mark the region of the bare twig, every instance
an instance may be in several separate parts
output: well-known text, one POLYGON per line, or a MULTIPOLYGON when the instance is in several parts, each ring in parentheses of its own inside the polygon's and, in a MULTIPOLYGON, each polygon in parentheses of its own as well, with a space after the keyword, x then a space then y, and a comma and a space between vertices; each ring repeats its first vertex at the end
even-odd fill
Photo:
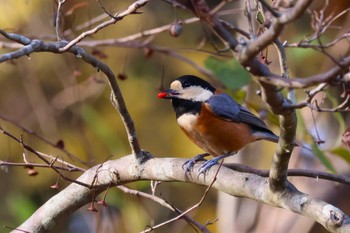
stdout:
POLYGON ((315 20, 314 21, 316 22, 314 28, 315 28, 315 32, 314 34, 309 37, 311 38, 304 39, 298 43, 294 44, 287 44, 284 46, 289 47, 305 47, 307 46, 311 48, 316 48, 320 49, 321 47, 323 48, 327 48, 335 44, 334 41, 339 41, 341 37, 344 38, 349 37, 349 33, 345 33, 343 36, 339 37, 333 41, 326 43, 328 44, 318 45, 310 44, 315 40, 319 41, 320 37, 328 30, 329 30, 334 22, 338 19, 346 14, 350 11, 350 7, 344 10, 335 16, 326 18, 324 18, 324 16, 327 4, 325 4, 323 8, 320 11, 319 16, 315 11, 313 16, 315 20))
MULTIPOLYGON (((338 183, 350 185, 350 177, 347 175, 334 174, 325 172, 317 171, 306 169, 288 169, 287 173, 288 177, 308 177, 317 179, 321 179, 331 181, 338 182, 338 183)), ((268 177, 269 175, 269 170, 260 170, 250 167, 246 166, 242 164, 225 163, 224 166, 232 169, 236 171, 250 173, 258 175, 264 177, 268 177)))
POLYGON ((347 56, 340 59, 339 64, 342 66, 336 66, 329 69, 329 70, 322 73, 310 76, 305 78, 298 77, 291 79, 286 79, 282 78, 279 76, 271 73, 268 75, 264 77, 256 77, 262 82, 263 82, 271 84, 276 86, 293 88, 300 89, 309 87, 320 84, 321 83, 326 83, 331 81, 338 77, 338 75, 342 74, 350 64, 350 56, 347 56))
POLYGON ((57 4, 56 18, 55 23, 55 28, 57 40, 58 41, 62 40, 63 38, 62 28, 61 28, 63 20, 62 11, 62 5, 67 1, 65 0, 57 0, 58 3, 57 4))
POLYGON ((311 4, 312 0, 305 0, 303 1, 298 1, 293 9, 282 14, 277 18, 272 18, 271 23, 267 29, 259 37, 252 41, 242 48, 243 51, 238 56, 239 61, 242 65, 247 64, 254 58, 256 57, 261 50, 265 48, 270 44, 277 39, 281 32, 284 26, 293 20, 299 17, 302 13, 306 11, 307 7, 311 4))
MULTIPOLYGON (((287 62, 287 58, 285 49, 282 44, 277 38, 274 43, 274 44, 277 49, 278 56, 279 60, 281 73, 281 77, 284 78, 288 79, 290 78, 289 75, 287 62)), ((293 103, 297 102, 296 101, 295 90, 290 88, 288 91, 288 99, 293 103)))
POLYGON ((317 94, 323 91, 328 85, 328 83, 322 83, 312 90, 308 91, 307 90, 308 97, 304 100, 296 104, 290 106, 288 107, 295 108, 302 108, 307 106, 308 107, 312 110, 320 112, 346 112, 350 111, 350 104, 349 106, 350 100, 350 94, 346 93, 344 100, 342 101, 343 102, 332 108, 324 108, 319 106, 317 102, 313 101, 313 99, 316 95, 317 94))
POLYGON ((215 174, 213 179, 209 185, 208 186, 201 198, 197 203, 188 209, 177 216, 164 222, 159 224, 155 226, 153 226, 141 232, 141 233, 145 233, 153 231, 153 230, 170 223, 174 221, 178 220, 184 216, 191 211, 197 208, 202 204, 206 197, 209 191, 212 187, 214 183, 217 179, 218 172, 219 172, 223 163, 223 160, 222 160, 215 174))
POLYGON ((116 16, 112 15, 103 5, 100 0, 97 0, 98 3, 100 7, 105 13, 106 14, 111 18, 115 19, 117 20, 119 19, 116 19, 117 13, 116 16))
POLYGON ((344 98, 343 102, 339 104, 339 105, 332 108, 326 108, 320 107, 316 100, 313 105, 312 103, 307 103, 307 106, 311 109, 318 112, 349 112, 350 110, 350 95, 348 95, 344 98))
POLYGON ((279 12, 278 12, 272 7, 267 3, 266 2, 265 0, 259 0, 259 1, 263 7, 269 11, 274 17, 278 17, 280 16, 279 12))
MULTIPOLYGON (((113 105, 117 110, 119 112, 124 124, 132 151, 141 160, 145 158, 141 152, 141 148, 137 139, 136 132, 133 121, 127 109, 120 89, 113 72, 106 64, 98 60, 83 49, 76 46, 72 46, 67 52, 71 53, 80 58, 84 61, 105 74, 107 78, 112 91, 111 96, 111 100, 113 105)), ((0 29, 0 34, 4 35, 8 39, 16 41, 26 46, 14 52, 7 53, 0 56, 0 63, 6 61, 24 56, 27 56, 35 52, 42 52, 63 53, 60 49, 67 43, 63 42, 45 42, 38 40, 31 40, 28 38, 12 33, 8 33, 0 29)))
MULTIPOLYGON (((26 133, 36 138, 50 146, 60 150, 61 151, 65 154, 71 159, 80 163, 86 166, 89 166, 89 164, 70 152, 64 148, 64 145, 61 145, 60 142, 54 143, 39 135, 35 132, 27 128, 22 126, 16 122, 0 114, 0 119, 4 121, 8 122, 20 129, 26 133)), ((63 140, 62 143, 64 144, 63 140)))
POLYGON ((59 52, 63 52, 67 51, 73 46, 85 38, 96 33, 100 30, 123 19, 126 16, 133 14, 139 14, 138 9, 142 7, 146 4, 147 4, 149 0, 138 0, 129 6, 125 11, 118 13, 112 18, 107 21, 104 22, 92 29, 84 32, 80 35, 61 48, 59 48, 59 52))
POLYGON ((7 167, 5 166, 14 167, 18 166, 21 167, 32 167, 47 168, 51 168, 53 167, 58 170, 62 170, 70 172, 83 172, 87 170, 79 168, 78 167, 70 166, 51 165, 45 164, 35 163, 31 163, 25 162, 27 163, 21 163, 4 161, 0 160, 0 166, 7 167))
POLYGON ((289 48, 311 48, 318 51, 321 50, 321 46, 324 49, 329 48, 335 45, 342 40, 350 38, 350 33, 344 33, 336 38, 330 42, 324 44, 323 42, 322 46, 318 44, 312 44, 313 41, 301 41, 297 43, 290 44, 286 43, 285 42, 284 47, 289 48))
MULTIPOLYGON (((56 161, 67 167, 68 170, 85 172, 85 169, 79 167, 67 162, 62 160, 58 158, 35 150, 27 145, 23 142, 23 138, 22 136, 19 138, 7 131, 0 126, 0 132, 7 136, 8 137, 14 140, 23 146, 24 148, 29 147, 28 151, 32 152, 35 154, 43 161, 48 165, 49 165, 52 163, 48 161, 56 161)), ((25 164, 26 164, 30 163, 24 159, 25 160, 25 164)), ((4 162, 1 164, 7 165, 4 163, 10 163, 2 161, 4 162)), ((13 163, 13 165, 15 164, 19 164, 17 163, 13 163)))
MULTIPOLYGON (((171 205, 166 201, 163 199, 152 194, 150 194, 136 190, 133 190, 125 186, 120 185, 116 187, 121 190, 125 193, 143 197, 148 199, 154 202, 159 204, 164 207, 179 214, 182 214, 182 211, 172 205, 171 205)), ((203 225, 191 218, 187 215, 183 215, 182 218, 183 219, 190 224, 192 224, 202 231, 203 232, 205 232, 209 233, 209 232, 204 225, 203 225)), ((151 228, 154 229, 154 227, 151 228)))
MULTIPOLYGON (((26 144, 23 140, 16 137, 7 131, 0 127, 0 132, 12 139, 18 142, 23 148, 24 149, 36 155, 36 156, 50 167, 58 174, 64 179, 73 183, 76 183, 85 187, 90 188, 91 188, 90 185, 86 184, 70 178, 66 176, 60 171, 61 169, 54 166, 53 165, 57 160, 57 158, 53 158, 50 162, 46 157, 52 158, 52 156, 46 156, 46 154, 39 152, 30 146, 26 144)), ((59 161, 68 167, 72 167, 76 169, 80 169, 79 168, 63 161, 59 161)))

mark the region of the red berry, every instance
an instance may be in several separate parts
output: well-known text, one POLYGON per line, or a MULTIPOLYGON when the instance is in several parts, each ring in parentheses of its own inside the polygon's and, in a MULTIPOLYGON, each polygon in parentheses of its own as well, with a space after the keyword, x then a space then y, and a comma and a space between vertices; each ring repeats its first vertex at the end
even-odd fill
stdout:
POLYGON ((166 92, 162 92, 158 93, 157 97, 160 98, 164 98, 168 95, 167 94, 166 92))

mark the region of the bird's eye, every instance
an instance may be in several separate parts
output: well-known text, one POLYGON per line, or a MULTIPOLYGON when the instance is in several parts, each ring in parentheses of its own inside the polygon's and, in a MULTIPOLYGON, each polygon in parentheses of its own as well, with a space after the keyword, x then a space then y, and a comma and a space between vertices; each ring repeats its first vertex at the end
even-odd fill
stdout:
POLYGON ((187 82, 183 82, 182 84, 183 88, 186 88, 191 86, 191 83, 187 82))

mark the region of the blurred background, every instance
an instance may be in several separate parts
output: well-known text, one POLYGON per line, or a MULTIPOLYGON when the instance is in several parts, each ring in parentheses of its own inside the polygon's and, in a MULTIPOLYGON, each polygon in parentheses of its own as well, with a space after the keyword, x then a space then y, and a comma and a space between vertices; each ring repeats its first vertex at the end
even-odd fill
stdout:
MULTIPOLYGON (((184 30, 175 37, 167 30, 131 41, 126 37, 138 33, 194 17, 190 12, 174 7, 165 1, 150 1, 142 10, 141 15, 132 15, 84 40, 82 46, 108 65, 115 73, 129 111, 134 120, 139 140, 143 149, 149 151, 156 157, 179 157, 190 158, 202 151, 192 144, 179 129, 170 102, 155 98, 159 89, 168 86, 173 79, 184 74, 192 74, 205 78, 235 97, 238 101, 263 118, 275 133, 279 135, 278 118, 272 115, 257 94, 258 86, 251 76, 231 60, 232 54, 225 53, 218 57, 215 48, 224 49, 223 45, 207 27, 198 22, 177 25, 184 30), (126 38, 127 43, 106 44, 94 47, 92 41, 126 38), (214 78, 204 75, 208 71, 214 72, 214 78), (188 63, 186 59, 192 61, 204 71, 188 63), (140 46, 145 41, 149 41, 149 46, 140 46), (229 79, 234 75, 237 79, 229 79)), ((0 64, 0 127, 37 150, 85 169, 109 159, 115 159, 131 153, 123 125, 118 114, 111 104, 109 87, 103 74, 71 54, 34 53, 36 54, 0 64), (62 147, 72 155, 66 154, 62 147)), ((308 219, 284 210, 269 207, 250 200, 228 196, 213 189, 209 193, 202 206, 191 212, 190 216, 200 223, 213 222, 208 228, 211 232, 324 232, 323 228, 308 219)), ((298 123, 297 141, 306 146, 295 149, 290 167, 349 174, 349 153, 341 143, 341 135, 350 124, 349 113, 318 113, 305 108, 298 112, 298 123), (323 144, 315 147, 317 140, 325 140, 323 144)), ((86 206, 71 216, 53 232, 137 232, 175 216, 172 212, 147 199, 126 194, 117 189, 110 189, 106 199, 108 207, 98 206, 98 213, 88 212, 86 206)), ((43 168, 32 169, 21 166, 0 166, 0 202, 4 211, 0 212, 1 233, 11 231, 5 226, 16 227, 52 196, 68 185, 67 181, 60 179, 58 190, 49 187, 56 184, 58 177, 51 169, 43 168)), ((0 5, 0 29, 47 41, 56 41, 54 25, 57 7, 54 1, 12 0, 1 0, 0 5)), ((80 0, 70 0, 63 5, 64 20, 61 26, 68 41, 85 31, 97 25, 89 22, 104 13, 98 1, 80 0)), ((290 77, 303 77, 324 72, 335 64, 325 56, 311 49, 287 48, 287 60, 290 77)), ((347 195, 350 189, 345 185, 311 178, 295 177, 290 179, 300 190, 318 198, 328 200, 350 214, 347 195)), ((198 202, 204 193, 205 187, 182 183, 160 183, 155 193, 180 209, 185 210, 198 202)), ((268 169, 276 145, 268 142, 258 142, 247 147, 225 162, 242 163, 258 169, 268 169)), ((35 155, 24 151, 20 144, 4 134, 0 134, 0 160, 13 163, 23 163, 23 156, 28 162, 37 163, 41 162, 35 155)), ((285 29, 281 40, 291 44, 299 42, 313 33, 311 15, 305 15, 285 29)), ((230 1, 221 8, 222 18, 248 31, 243 1, 230 1)), ((350 20, 349 13, 344 13, 322 37, 323 42, 330 41, 349 30, 350 20)), ((340 103, 342 90, 336 87, 330 89, 316 97, 326 106, 333 107, 340 103)), ((331 0, 324 17, 336 15, 350 7, 349 0, 331 0)), ((184 221, 180 220, 158 229, 154 232, 196 232, 184 221)), ((112 15, 127 8, 133 1, 99 1, 112 15)), ((349 54, 349 40, 343 40, 326 51, 336 58, 349 54)), ((279 75, 280 70, 275 48, 271 46, 264 54, 271 63, 270 68, 279 75)), ((150 193, 150 182, 144 181, 126 185, 131 188, 150 193)), ((1 37, 0 44, 1 54, 14 51, 3 44, 11 42, 1 37)), ((324 1, 316 1, 310 9, 319 11, 324 5, 324 1)), ((297 102, 306 98, 305 90, 296 90, 297 102)), ((77 178, 81 172, 64 172, 68 177, 77 178)), ((208 1, 213 8, 219 1, 208 1)))

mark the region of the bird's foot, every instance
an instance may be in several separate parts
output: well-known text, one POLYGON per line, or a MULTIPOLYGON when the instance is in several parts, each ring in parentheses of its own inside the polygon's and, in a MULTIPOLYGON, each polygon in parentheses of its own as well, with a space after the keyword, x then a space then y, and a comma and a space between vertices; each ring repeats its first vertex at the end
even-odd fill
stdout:
POLYGON ((209 153, 202 153, 204 154, 199 154, 194 157, 193 158, 188 160, 184 163, 182 167, 183 167, 184 170, 185 168, 185 174, 187 178, 187 175, 191 170, 194 165, 199 161, 203 160, 205 161, 207 161, 203 158, 209 155, 209 153))
POLYGON ((208 172, 211 167, 219 163, 217 162, 224 158, 229 156, 231 155, 220 155, 222 156, 218 156, 210 160, 209 160, 202 164, 202 166, 200 167, 198 176, 202 174, 204 174, 204 175, 208 172))

